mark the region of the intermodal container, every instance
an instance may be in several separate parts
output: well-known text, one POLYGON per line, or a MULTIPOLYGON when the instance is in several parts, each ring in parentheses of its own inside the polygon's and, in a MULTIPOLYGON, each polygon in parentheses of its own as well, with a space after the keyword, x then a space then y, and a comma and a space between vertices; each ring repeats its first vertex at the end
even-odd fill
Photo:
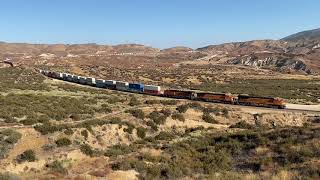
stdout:
POLYGON ((91 86, 95 86, 96 82, 95 83, 95 78, 89 77, 87 78, 86 79, 86 84, 91 86))
POLYGON ((87 84, 86 83, 86 77, 83 77, 79 76, 79 83, 83 85, 87 84))
POLYGON ((143 92, 144 90, 144 84, 136 83, 129 83, 129 91, 138 92, 143 92))
POLYGON ((79 76, 74 75, 72 81, 72 82, 77 83, 79 83, 80 79, 79 76))
POLYGON ((96 87, 103 88, 105 88, 106 87, 105 82, 105 80, 99 79, 97 79, 96 82, 96 87))
POLYGON ((117 81, 116 84, 116 89, 119 90, 124 91, 128 91, 129 85, 129 83, 127 82, 117 81))
POLYGON ((112 89, 116 89, 116 81, 112 80, 106 80, 105 83, 106 88, 112 89))
POLYGON ((161 87, 159 86, 149 85, 145 85, 144 88, 144 93, 154 95, 160 95, 161 93, 161 87))
POLYGON ((73 75, 69 74, 67 76, 67 81, 72 82, 73 80, 73 75))

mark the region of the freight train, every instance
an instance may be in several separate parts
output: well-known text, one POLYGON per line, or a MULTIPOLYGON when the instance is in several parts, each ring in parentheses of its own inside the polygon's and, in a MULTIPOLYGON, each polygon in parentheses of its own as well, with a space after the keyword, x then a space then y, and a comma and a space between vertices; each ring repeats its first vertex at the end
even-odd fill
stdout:
POLYGON ((165 89, 159 86, 155 85, 147 85, 139 83, 131 83, 127 82, 110 80, 96 79, 92 77, 88 77, 78 76, 66 73, 62 73, 44 70, 40 70, 40 73, 44 75, 49 77, 66 81, 95 87, 136 93, 140 93, 150 95, 181 99, 187 99, 199 101, 218 103, 231 104, 237 105, 252 106, 274 108, 283 109, 286 107, 286 103, 283 98, 269 97, 263 97, 244 95, 238 95, 238 96, 228 93, 222 93, 206 92, 190 90, 170 89, 165 89))

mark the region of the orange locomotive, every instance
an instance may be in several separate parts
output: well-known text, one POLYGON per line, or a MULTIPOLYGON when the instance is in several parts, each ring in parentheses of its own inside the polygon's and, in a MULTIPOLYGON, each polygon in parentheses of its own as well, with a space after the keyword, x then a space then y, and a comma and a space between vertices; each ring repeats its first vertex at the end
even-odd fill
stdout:
POLYGON ((197 92, 196 95, 197 96, 196 99, 201 101, 212 102, 220 103, 235 104, 236 100, 237 100, 236 96, 231 95, 233 94, 227 93, 211 93, 201 92, 197 92))
POLYGON ((238 98, 238 104, 243 105, 253 106, 257 106, 273 108, 284 109, 286 105, 285 101, 284 100, 280 98, 268 97, 258 97, 246 95, 239 95, 238 98))

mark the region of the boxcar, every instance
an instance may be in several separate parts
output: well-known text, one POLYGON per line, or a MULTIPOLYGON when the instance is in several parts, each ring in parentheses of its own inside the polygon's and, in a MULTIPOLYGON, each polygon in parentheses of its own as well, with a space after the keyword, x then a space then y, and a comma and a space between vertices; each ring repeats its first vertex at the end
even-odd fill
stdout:
POLYGON ((261 97, 253 96, 243 95, 239 95, 238 98, 238 104, 242 105, 257 106, 265 107, 274 108, 284 109, 286 105, 285 101, 284 100, 280 98, 268 97, 261 97))
POLYGON ((129 85, 128 90, 134 92, 143 92, 144 90, 144 84, 136 83, 129 83, 129 85))
POLYGON ((107 87, 105 85, 105 80, 99 79, 97 79, 96 82, 96 87, 103 88, 107 87))
POLYGON ((124 91, 128 91, 129 85, 129 83, 127 82, 117 81, 116 84, 116 89, 119 90, 124 91))
POLYGON ((95 86, 96 85, 95 78, 88 77, 87 79, 86 77, 86 84, 91 86, 95 86))
POLYGON ((145 85, 144 88, 144 93, 147 94, 156 95, 160 95, 161 93, 161 87, 159 86, 149 85, 145 85))
POLYGON ((167 97, 175 98, 184 99, 194 99, 195 97, 195 92, 191 91, 183 90, 178 90, 168 89, 170 90, 165 90, 164 92, 164 96, 167 97))
POLYGON ((217 93, 201 92, 197 92, 196 99, 201 101, 212 102, 223 103, 234 104, 236 101, 236 97, 228 93, 217 93))
POLYGON ((112 80, 106 80, 105 83, 106 88, 111 89, 116 89, 116 81, 112 80))

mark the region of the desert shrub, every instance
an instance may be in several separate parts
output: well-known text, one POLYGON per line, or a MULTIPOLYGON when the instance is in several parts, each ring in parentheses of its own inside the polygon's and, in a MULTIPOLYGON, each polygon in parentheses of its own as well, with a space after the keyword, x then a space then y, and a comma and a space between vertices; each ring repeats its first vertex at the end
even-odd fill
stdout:
POLYGON ((141 103, 134 95, 130 100, 129 105, 132 106, 136 106, 141 104, 141 103))
POLYGON ((29 150, 24 151, 23 153, 17 156, 17 161, 20 163, 27 161, 28 162, 32 162, 36 161, 36 156, 34 151, 29 149, 29 150))
POLYGON ((161 100, 160 103, 164 105, 177 105, 178 102, 175 100, 161 100))
POLYGON ((78 114, 74 114, 70 115, 70 118, 74 121, 79 121, 80 119, 80 115, 78 114))
POLYGON ((74 131, 70 128, 68 128, 63 132, 67 135, 73 135, 74 131))
POLYGON ((107 104, 102 104, 101 107, 96 109, 96 112, 103 113, 112 113, 112 109, 110 107, 109 108, 107 104))
POLYGON ((124 132, 126 132, 130 134, 134 133, 133 132, 133 129, 135 129, 135 126, 134 125, 130 123, 126 123, 127 127, 127 128, 124 129, 124 132))
POLYGON ((22 124, 27 126, 28 125, 33 125, 39 122, 35 119, 30 119, 28 118, 19 122, 22 123, 22 124))
POLYGON ((18 132, 11 129, 3 129, 5 130, 0 130, 0 159, 2 159, 6 157, 8 151, 13 147, 15 143, 17 143, 19 139, 20 139, 22 135, 18 132))
POLYGON ((177 120, 184 122, 185 122, 185 118, 184 118, 183 114, 179 113, 176 113, 172 114, 172 119, 177 120))
POLYGON ((137 129, 137 133, 138 137, 142 138, 142 139, 146 137, 146 129, 142 127, 138 127, 137 129))
POLYGON ((216 124, 220 123, 213 118, 215 117, 213 117, 209 114, 208 113, 204 113, 202 116, 202 120, 203 120, 208 123, 216 124))
POLYGON ((4 173, 0 173, 0 180, 20 180, 19 176, 18 176, 14 174, 12 174, 8 172, 4 173))
POLYGON ((167 117, 161 113, 157 111, 154 111, 150 113, 147 117, 151 119, 152 121, 153 119, 153 122, 159 125, 159 124, 163 124, 167 121, 166 120, 167 117))
POLYGON ((146 99, 145 104, 152 105, 156 104, 160 104, 160 100, 147 100, 146 99))
POLYGON ((115 145, 110 147, 109 148, 104 154, 105 156, 112 157, 116 157, 121 155, 125 155, 130 153, 134 151, 135 150, 134 147, 123 144, 117 144, 119 145, 115 145))
POLYGON ((241 121, 237 123, 230 126, 230 128, 234 128, 249 129, 253 129, 254 127, 254 126, 244 121, 241 121))
POLYGON ((81 152, 86 155, 91 157, 98 156, 99 154, 99 152, 98 152, 93 149, 92 148, 90 145, 86 144, 82 144, 80 147, 81 152))
POLYGON ((159 112, 165 115, 166 117, 170 117, 172 113, 170 109, 163 109, 159 112))
POLYGON ((150 127, 155 131, 158 131, 158 127, 156 123, 153 122, 155 121, 149 121, 145 124, 150 127))
POLYGON ((86 139, 88 138, 88 134, 89 135, 87 130, 86 129, 81 131, 81 135, 86 139))
POLYGON ((156 137, 155 135, 155 139, 158 140, 171 140, 175 137, 174 136, 173 134, 169 132, 161 131, 156 137))
POLYGON ((198 102, 193 102, 186 105, 190 106, 188 107, 191 108, 199 110, 202 110, 203 109, 202 105, 198 102))
POLYGON ((61 138, 55 141, 55 143, 56 143, 58 147, 68 146, 72 144, 71 140, 67 138, 61 138))
POLYGON ((119 97, 115 96, 112 96, 106 101, 110 104, 114 104, 119 102, 123 102, 122 101, 119 97))
POLYGON ((139 119, 144 119, 145 117, 145 113, 140 109, 130 109, 132 110, 127 110, 126 113, 129 113, 133 116, 139 119))
POLYGON ((46 167, 50 169, 51 171, 56 172, 63 174, 67 174, 68 170, 63 167, 63 163, 60 161, 56 160, 51 163, 46 165, 46 167))
POLYGON ((187 105, 181 105, 177 107, 176 110, 180 113, 185 113, 189 108, 189 106, 187 105))

